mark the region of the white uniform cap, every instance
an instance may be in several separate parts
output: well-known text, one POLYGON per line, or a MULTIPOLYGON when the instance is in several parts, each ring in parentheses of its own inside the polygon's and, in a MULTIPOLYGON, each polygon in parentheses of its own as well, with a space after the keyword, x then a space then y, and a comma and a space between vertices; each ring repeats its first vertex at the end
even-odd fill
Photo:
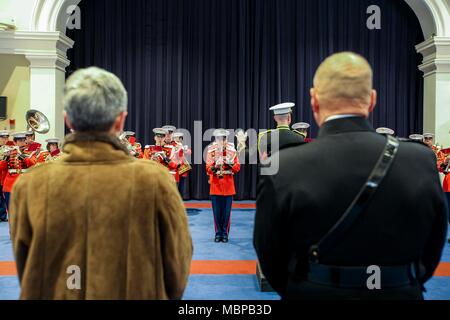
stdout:
POLYGON ((0 131, 0 137, 9 137, 10 135, 9 131, 7 131, 3 130, 5 131, 0 131))
POLYGON ((409 139, 416 141, 423 141, 424 137, 424 135, 417 134, 413 134, 409 136, 409 139))
POLYGON ((162 128, 157 128, 153 129, 154 134, 157 135, 165 135, 169 132, 166 129, 162 128))
POLYGON ((424 138, 433 139, 434 138, 434 134, 430 133, 424 133, 423 136, 424 138))
POLYGON ((129 131, 125 131, 123 134, 123 136, 127 137, 128 136, 135 136, 135 132, 129 131))
POLYGON ((224 129, 216 129, 213 134, 214 137, 228 137, 230 134, 230 132, 224 129))
POLYGON ((47 143, 51 143, 58 144, 60 141, 60 139, 56 138, 53 138, 45 140, 47 143))
POLYGON ((297 123, 293 125, 292 124, 292 129, 297 130, 306 130, 310 128, 310 124, 303 122, 299 122, 301 123, 297 123))
POLYGON ((383 127, 376 129, 376 132, 380 134, 389 135, 394 135, 395 133, 395 131, 389 128, 386 128, 383 127))
POLYGON ((14 139, 25 139, 26 137, 26 132, 18 132, 16 133, 15 133, 12 135, 14 139))
POLYGON ((169 132, 174 132, 176 129, 176 127, 171 125, 165 125, 167 126, 163 126, 162 128, 169 132))
POLYGON ((177 132, 173 134, 174 139, 175 138, 184 137, 184 134, 180 132, 177 132))
POLYGON ((36 133, 32 130, 27 130, 25 133, 26 136, 31 136, 35 134, 36 133))
POLYGON ((293 103, 283 103, 274 106, 269 109, 269 110, 274 112, 274 115, 283 115, 288 114, 292 112, 292 108, 296 105, 293 103))

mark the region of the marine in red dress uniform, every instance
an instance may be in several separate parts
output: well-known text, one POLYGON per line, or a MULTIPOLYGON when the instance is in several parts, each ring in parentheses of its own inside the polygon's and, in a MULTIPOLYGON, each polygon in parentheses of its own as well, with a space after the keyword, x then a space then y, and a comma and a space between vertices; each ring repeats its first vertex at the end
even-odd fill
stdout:
POLYGON ((62 154, 59 148, 59 144, 60 140, 57 138, 53 138, 51 139, 47 139, 46 142, 47 142, 46 151, 40 152, 39 156, 37 158, 37 164, 39 164, 55 160, 62 155, 62 154))
POLYGON ((19 176, 27 171, 27 169, 31 167, 36 164, 36 160, 33 156, 33 152, 27 151, 27 145, 25 133, 17 133, 13 135, 13 139, 15 146, 10 148, 4 155, 3 158, 0 162, 0 170, 6 173, 3 185, 3 190, 6 200, 7 208, 9 208, 9 204, 10 194, 12 190, 13 186, 15 182, 19 176))
POLYGON ((432 149, 436 156, 438 170, 445 175, 443 183, 443 187, 445 194, 446 192, 450 201, 450 195, 449 197, 450 189, 450 172, 448 171, 449 167, 450 154, 450 150, 446 149, 447 150, 441 150, 434 145, 434 134, 427 133, 422 136, 424 137, 423 142, 429 146, 432 149))
MULTIPOLYGON (((3 181, 6 175, 6 171, 4 169, 0 174, 0 222, 6 222, 7 220, 7 211, 5 198, 3 194, 3 181)), ((0 159, 4 157, 2 156, 6 153, 9 148, 8 144, 9 142, 13 143, 9 140, 10 135, 9 131, 0 131, 0 159)))
POLYGON ((180 165, 180 160, 179 155, 177 152, 179 147, 177 142, 175 141, 174 140, 173 135, 176 129, 176 127, 171 125, 167 125, 162 127, 166 132, 166 135, 164 140, 165 144, 164 145, 170 155, 169 158, 170 158, 173 165, 169 167, 169 170, 173 176, 174 176, 177 183, 179 185, 180 177, 178 169, 180 165))
POLYGON ((135 157, 139 159, 142 159, 144 155, 143 153, 142 146, 139 142, 136 141, 135 132, 130 131, 126 131, 120 135, 120 140, 124 142, 125 145, 129 151, 131 156, 135 157))
POLYGON ((232 203, 233 197, 236 194, 234 182, 234 175, 240 171, 239 157, 237 156, 237 152, 232 143, 228 143, 227 139, 229 132, 223 129, 219 129, 214 132, 215 140, 208 148, 206 164, 206 170, 210 180, 210 193, 212 200, 215 228, 216 233, 215 242, 228 242, 230 229, 232 203))
POLYGON ((175 173, 178 166, 177 162, 174 159, 174 147, 171 145, 165 145, 164 141, 167 133, 167 131, 161 128, 155 128, 153 131, 155 135, 154 137, 155 141, 155 145, 150 145, 145 147, 144 152, 143 159, 150 160, 158 162, 167 168, 173 176, 176 182, 176 177, 175 173))
POLYGON ((184 134, 180 132, 175 132, 173 138, 177 146, 175 151, 179 160, 178 171, 179 180, 178 187, 181 196, 183 197, 185 184, 186 179, 189 173, 192 169, 192 167, 187 159, 192 153, 191 149, 187 145, 183 145, 184 139, 184 134))
MULTIPOLYGON (((436 155, 437 161, 437 165, 440 172, 444 174, 443 189, 445 193, 447 199, 447 203, 450 205, 450 154, 450 149, 441 150, 436 146, 434 144, 434 135, 427 132, 424 136, 424 143, 428 145, 433 151, 436 155)), ((448 214, 450 223, 450 207, 449 205, 449 210, 448 214)), ((450 243, 450 237, 447 242, 450 243)))
POLYGON ((25 132, 26 140, 26 144, 27 146, 25 150, 25 153, 29 155, 30 160, 34 163, 36 163, 41 151, 41 144, 37 143, 35 140, 35 133, 33 130, 29 130, 25 132))

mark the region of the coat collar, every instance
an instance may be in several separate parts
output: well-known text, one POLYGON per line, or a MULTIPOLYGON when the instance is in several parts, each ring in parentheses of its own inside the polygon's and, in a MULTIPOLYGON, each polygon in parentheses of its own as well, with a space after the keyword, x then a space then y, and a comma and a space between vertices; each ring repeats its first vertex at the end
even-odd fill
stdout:
POLYGON ((372 126, 366 118, 360 117, 351 117, 349 118, 345 118, 333 120, 324 123, 319 132, 319 138, 331 135, 350 132, 376 132, 372 126))
POLYGON ((63 151, 66 156, 64 160, 68 162, 102 162, 109 161, 128 160, 133 159, 130 155, 127 149, 116 136, 107 133, 87 132, 77 133, 67 135, 64 142, 63 151))

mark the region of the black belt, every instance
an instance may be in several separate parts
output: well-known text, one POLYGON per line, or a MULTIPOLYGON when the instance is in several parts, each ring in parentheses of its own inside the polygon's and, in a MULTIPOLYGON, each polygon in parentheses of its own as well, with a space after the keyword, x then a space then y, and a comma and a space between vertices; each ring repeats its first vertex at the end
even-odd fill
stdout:
MULTIPOLYGON (((363 288, 367 289, 367 280, 372 274, 367 267, 350 267, 332 266, 310 263, 310 269, 307 278, 308 281, 323 285, 344 288, 363 288)), ((387 288, 392 288, 405 286, 417 283, 417 274, 414 264, 408 264, 410 265, 396 266, 380 266, 380 284, 382 289, 387 288)))

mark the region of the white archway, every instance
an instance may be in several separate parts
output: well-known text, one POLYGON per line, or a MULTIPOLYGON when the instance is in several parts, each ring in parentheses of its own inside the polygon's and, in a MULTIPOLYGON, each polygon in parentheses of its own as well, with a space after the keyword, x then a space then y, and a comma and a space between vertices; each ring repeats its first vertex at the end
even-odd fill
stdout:
MULTIPOLYGON (((424 74, 425 83, 424 88, 424 130, 436 134, 436 140, 446 146, 450 146, 450 111, 446 111, 450 105, 450 0, 405 0, 415 13, 420 23, 426 41, 415 48, 423 55, 423 63, 419 68, 424 74)), ((71 5, 76 5, 82 0, 36 0, 32 24, 35 31, 58 31, 65 33, 65 23, 67 19, 67 8, 71 5)))
POLYGON ((59 31, 65 34, 66 30, 66 23, 68 15, 67 10, 70 6, 79 4, 81 0, 55 0, 51 1, 45 0, 36 0, 33 10, 32 20, 30 26, 30 30, 37 31, 46 32, 59 31))
POLYGON ((428 39, 433 36, 444 37, 450 37, 450 0, 404 0, 412 9, 415 13, 421 25, 425 39, 428 39))
POLYGON ((417 45, 416 50, 423 55, 423 63, 418 67, 424 74, 424 119, 423 117, 424 130, 435 134, 437 142, 447 147, 450 147, 450 136, 449 132, 450 128, 450 0, 405 0, 415 13, 419 20, 426 40, 422 43, 417 45))
MULTIPOLYGON (((444 37, 450 37, 450 0, 404 0, 413 10, 418 18, 424 34, 425 40, 434 35, 444 37)), ((65 24, 67 19, 67 15, 66 11, 69 6, 79 4, 82 0, 35 0, 32 17, 30 24, 30 30, 37 31, 59 31, 65 33, 65 24)))

